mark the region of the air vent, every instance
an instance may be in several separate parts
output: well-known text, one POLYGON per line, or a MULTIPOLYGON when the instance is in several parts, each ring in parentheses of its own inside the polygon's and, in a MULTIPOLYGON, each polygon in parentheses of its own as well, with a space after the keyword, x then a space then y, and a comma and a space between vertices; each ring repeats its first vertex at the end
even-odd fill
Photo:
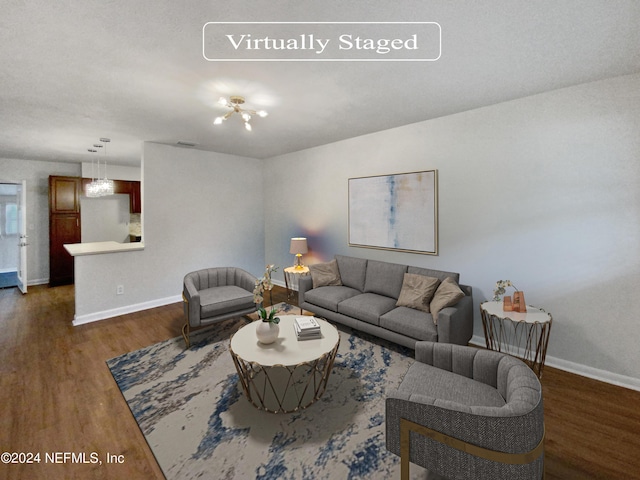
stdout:
POLYGON ((177 145, 185 147, 194 147, 198 144, 187 142, 180 141, 176 143, 178 144, 177 145))

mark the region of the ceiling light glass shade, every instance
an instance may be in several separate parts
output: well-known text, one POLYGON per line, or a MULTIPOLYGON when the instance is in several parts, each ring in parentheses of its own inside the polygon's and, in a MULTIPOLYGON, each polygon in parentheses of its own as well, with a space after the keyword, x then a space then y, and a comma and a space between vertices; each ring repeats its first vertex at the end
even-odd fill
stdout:
POLYGON ((104 178, 106 179, 98 179, 93 181, 87 185, 86 192, 87 197, 99 197, 106 196, 114 194, 114 184, 113 180, 111 180, 104 178))
POLYGON ((251 115, 248 113, 247 112, 243 112, 242 115, 242 117, 245 122, 249 122, 251 118, 251 115))
POLYGON ((246 130, 251 131, 252 131, 252 128, 250 124, 251 123, 245 122, 245 126, 246 130))
MULTIPOLYGON (((97 176, 92 178, 92 181, 86 186, 86 196, 91 198, 106 196, 114 194, 114 181, 108 179, 106 174, 107 166, 106 160, 105 158, 104 166, 104 177, 100 179, 100 160, 97 161, 97 176)), ((94 144, 94 147, 100 148, 106 145, 111 140, 107 138, 102 138, 99 140, 105 144, 94 144)), ((87 150, 92 153, 98 152, 94 149, 87 150)), ((93 159, 92 161, 92 176, 93 174, 93 159)), ((105 156, 106 158, 106 148, 105 149, 105 156)))
POLYGON ((91 198, 95 198, 100 196, 99 189, 99 187, 96 181, 94 180, 87 185, 86 190, 86 196, 91 198))
POLYGON ((222 124, 222 122, 226 119, 223 117, 216 117, 213 123, 215 124, 213 125, 218 125, 222 124))
POLYGON ((263 118, 267 116, 269 114, 266 111, 262 110, 256 112, 258 116, 263 117, 263 118))

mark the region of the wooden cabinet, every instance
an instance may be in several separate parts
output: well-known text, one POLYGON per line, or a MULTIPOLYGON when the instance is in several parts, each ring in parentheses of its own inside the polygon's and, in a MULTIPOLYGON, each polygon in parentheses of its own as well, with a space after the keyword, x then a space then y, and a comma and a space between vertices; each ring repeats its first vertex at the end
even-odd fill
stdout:
POLYGON ((49 176, 49 261, 50 265, 49 282, 50 286, 70 284, 74 282, 74 261, 72 256, 65 250, 63 245, 67 243, 79 243, 81 239, 80 214, 80 196, 82 189, 82 180, 78 177, 49 176))
POLYGON ((49 285, 54 286, 70 284, 74 284, 74 259, 64 248, 64 244, 80 243, 81 239, 79 223, 79 215, 75 214, 55 214, 50 216, 50 270, 49 285))
POLYGON ((140 181, 114 180, 114 193, 119 194, 128 194, 130 199, 130 213, 141 213, 141 194, 140 181))
MULTIPOLYGON (((64 244, 81 243, 80 196, 85 195, 87 184, 91 182, 90 178, 59 176, 49 176, 49 257, 50 267, 49 282, 50 286, 70 284, 74 283, 74 259, 64 248, 64 244)), ((128 194, 130 198, 130 213, 141 213, 141 194, 140 181, 114 180, 114 193, 128 194)))
POLYGON ((61 213, 66 214, 75 213, 79 213, 80 209, 79 199, 82 186, 78 177, 49 176, 49 192, 50 212, 56 214, 61 213))
POLYGON ((130 208, 131 213, 141 213, 141 181, 131 181, 131 191, 130 195, 131 209, 130 208))

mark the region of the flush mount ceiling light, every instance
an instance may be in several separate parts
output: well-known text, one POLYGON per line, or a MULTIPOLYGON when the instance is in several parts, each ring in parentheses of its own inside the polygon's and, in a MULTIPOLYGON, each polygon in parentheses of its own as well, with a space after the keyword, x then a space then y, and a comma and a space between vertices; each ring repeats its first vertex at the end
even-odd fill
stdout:
POLYGON ((239 113, 243 120, 245 127, 249 132, 253 129, 250 124, 251 116, 256 115, 261 117, 265 117, 269 114, 263 110, 258 111, 249 109, 245 109, 240 106, 246 102, 243 96, 231 96, 228 101, 225 97, 220 97, 218 104, 233 109, 223 116, 218 117, 213 121, 214 125, 220 125, 230 117, 234 113, 239 113))

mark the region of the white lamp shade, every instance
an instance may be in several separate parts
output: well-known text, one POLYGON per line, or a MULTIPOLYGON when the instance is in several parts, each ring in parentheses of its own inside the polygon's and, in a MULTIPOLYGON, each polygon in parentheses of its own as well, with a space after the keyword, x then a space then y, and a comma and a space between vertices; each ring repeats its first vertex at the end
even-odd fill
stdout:
POLYGON ((307 239, 303 237, 295 237, 291 238, 290 249, 290 253, 295 255, 300 254, 304 254, 308 252, 307 239))

